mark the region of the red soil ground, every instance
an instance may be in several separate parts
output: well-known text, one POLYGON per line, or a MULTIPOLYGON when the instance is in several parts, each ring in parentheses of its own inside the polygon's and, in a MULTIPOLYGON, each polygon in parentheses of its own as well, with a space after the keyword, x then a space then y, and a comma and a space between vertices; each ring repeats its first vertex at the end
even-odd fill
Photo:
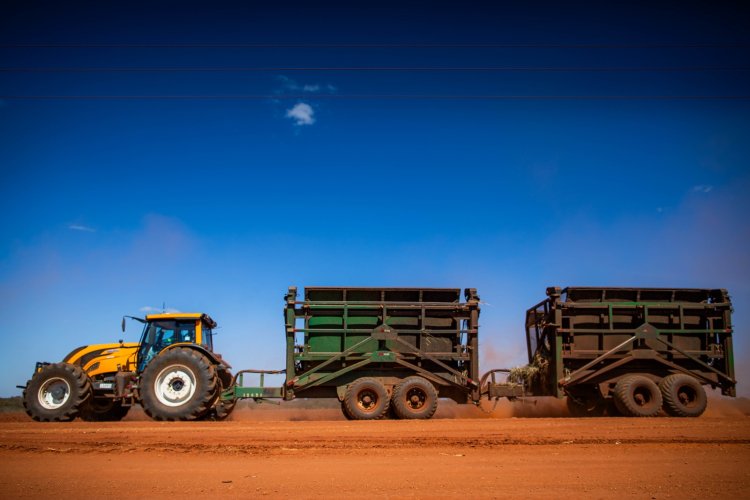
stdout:
POLYGON ((565 415, 557 401, 519 406, 502 404, 491 418, 474 408, 444 405, 435 419, 427 421, 345 421, 337 409, 304 409, 292 407, 252 407, 236 411, 230 422, 165 423, 148 421, 138 410, 119 423, 36 423, 19 413, 0 414, 0 497, 134 498, 219 496, 224 497, 373 497, 614 498, 746 498, 750 489, 750 418, 747 403, 714 400, 705 415, 696 419, 653 418, 647 419, 617 418, 582 419, 560 418, 515 418, 510 415, 565 415))

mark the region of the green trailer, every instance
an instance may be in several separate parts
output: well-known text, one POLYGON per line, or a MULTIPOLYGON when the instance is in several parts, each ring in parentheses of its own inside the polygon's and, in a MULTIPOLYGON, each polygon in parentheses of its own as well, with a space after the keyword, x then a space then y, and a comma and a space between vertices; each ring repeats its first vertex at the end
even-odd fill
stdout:
POLYGON ((476 403, 482 396, 482 384, 479 376, 478 321, 480 311, 479 298, 475 289, 464 289, 462 302, 460 288, 363 288, 305 287, 303 299, 299 301, 296 287, 290 287, 285 299, 286 379, 283 387, 243 386, 243 376, 248 373, 281 373, 261 370, 244 370, 237 373, 233 390, 225 394, 225 398, 283 399, 308 398, 338 398, 345 416, 354 419, 377 419, 389 414, 398 418, 430 418, 436 410, 439 398, 448 398, 460 403, 476 403))
POLYGON ((527 394, 566 397, 572 415, 589 416, 618 413, 630 416, 653 416, 662 409, 671 416, 699 416, 706 408, 705 386, 720 389, 723 395, 735 396, 735 386, 732 344, 731 301, 726 289, 710 289, 553 287, 547 289, 547 298, 526 312, 526 326, 529 366, 517 371, 512 377, 525 386, 527 394))

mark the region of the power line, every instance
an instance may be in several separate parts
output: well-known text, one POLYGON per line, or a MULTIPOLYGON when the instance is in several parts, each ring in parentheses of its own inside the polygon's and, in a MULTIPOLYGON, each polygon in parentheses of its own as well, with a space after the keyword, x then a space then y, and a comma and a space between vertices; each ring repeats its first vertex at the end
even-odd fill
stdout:
POLYGON ((0 95, 0 99, 9 100, 282 100, 317 100, 321 99, 332 100, 750 100, 750 95, 504 95, 500 94, 494 95, 406 94, 350 94, 346 95, 332 94, 274 94, 176 95, 164 94, 162 95, 0 95))
POLYGON ((250 48, 254 49, 277 48, 316 48, 326 49, 349 48, 417 48, 421 49, 460 48, 544 49, 640 49, 653 48, 657 49, 694 48, 749 48, 750 44, 746 43, 589 43, 436 43, 184 43, 180 44, 172 43, 50 43, 8 43, 0 44, 0 48, 250 48))
POLYGON ((591 67, 587 66, 577 67, 516 67, 512 66, 502 67, 400 67, 391 67, 14 67, 0 68, 0 72, 9 73, 15 72, 24 73, 62 73, 66 72, 77 73, 110 72, 697 72, 720 71, 749 71, 750 67, 720 66, 695 66, 673 67, 666 66, 620 67, 591 67))

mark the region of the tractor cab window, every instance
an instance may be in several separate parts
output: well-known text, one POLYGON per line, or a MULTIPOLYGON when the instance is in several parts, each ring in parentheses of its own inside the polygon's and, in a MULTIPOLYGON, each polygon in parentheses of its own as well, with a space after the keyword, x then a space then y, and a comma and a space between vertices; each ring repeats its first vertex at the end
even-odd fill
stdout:
POLYGON ((162 350, 172 344, 181 342, 194 343, 196 338, 195 331, 195 321, 190 321, 163 320, 150 322, 145 325, 138 354, 138 369, 143 370, 150 360, 162 350))
POLYGON ((201 345, 211 351, 213 351, 213 346, 212 339, 213 333, 211 327, 204 322, 201 329, 202 335, 202 340, 201 345))

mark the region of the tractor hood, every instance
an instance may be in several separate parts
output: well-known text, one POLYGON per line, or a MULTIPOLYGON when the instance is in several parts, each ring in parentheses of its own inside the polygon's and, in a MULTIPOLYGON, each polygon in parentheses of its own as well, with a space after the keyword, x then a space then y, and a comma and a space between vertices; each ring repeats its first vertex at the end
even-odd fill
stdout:
POLYGON ((95 344, 83 346, 75 349, 64 358, 63 362, 80 366, 90 377, 101 374, 117 372, 119 366, 119 370, 130 371, 135 369, 138 343, 111 343, 109 344, 95 344))

